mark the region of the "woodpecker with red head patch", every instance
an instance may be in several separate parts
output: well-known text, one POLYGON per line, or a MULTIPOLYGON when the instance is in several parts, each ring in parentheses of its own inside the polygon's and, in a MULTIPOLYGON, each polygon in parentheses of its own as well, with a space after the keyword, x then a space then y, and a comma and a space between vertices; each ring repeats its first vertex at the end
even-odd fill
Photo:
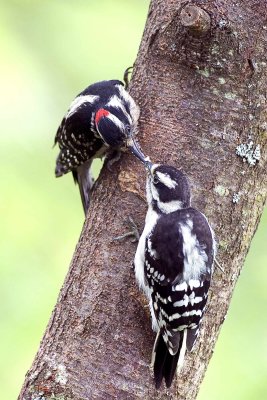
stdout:
POLYGON ((147 181, 147 194, 148 208, 144 230, 139 241, 135 257, 135 272, 137 281, 146 294, 149 300, 152 319, 152 328, 157 331, 152 358, 156 388, 160 387, 162 380, 165 379, 166 386, 170 387, 176 370, 181 370, 186 349, 191 351, 199 332, 199 325, 204 314, 213 268, 215 253, 215 242, 213 232, 205 215, 190 206, 191 197, 188 179, 182 172, 171 166, 153 164, 147 161, 146 165, 149 171, 147 181))
POLYGON ((91 164, 94 158, 101 157, 109 150, 124 150, 127 148, 144 163, 145 158, 134 138, 137 132, 137 126, 139 115, 139 108, 124 87, 123 83, 118 80, 108 80, 99 82, 91 85, 78 95, 71 104, 58 129, 55 139, 55 144, 58 143, 60 151, 56 161, 56 166, 55 175, 59 177, 71 171, 75 182, 79 183, 80 192, 85 214, 88 210, 90 198, 90 191, 93 184, 93 180, 90 171, 91 164))

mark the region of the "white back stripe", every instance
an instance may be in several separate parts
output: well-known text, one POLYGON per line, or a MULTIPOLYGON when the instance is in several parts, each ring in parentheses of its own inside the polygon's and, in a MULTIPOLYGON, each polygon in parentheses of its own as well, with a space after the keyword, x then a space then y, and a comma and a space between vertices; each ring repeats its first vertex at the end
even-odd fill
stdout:
POLYGON ((88 103, 93 104, 99 97, 100 96, 90 95, 83 95, 75 98, 71 104, 69 109, 66 115, 66 118, 70 117, 73 113, 75 113, 77 109, 81 107, 83 104, 88 103))
POLYGON ((107 118, 111 120, 119 129, 122 132, 124 132, 124 124, 114 115, 110 113, 107 116, 107 118))
POLYGON ((189 281, 190 287, 199 287, 200 283, 199 281, 201 274, 206 272, 206 265, 208 258, 206 253, 200 246, 195 234, 192 233, 192 226, 190 219, 187 223, 183 224, 179 224, 183 239, 184 268, 183 277, 185 281, 189 281))

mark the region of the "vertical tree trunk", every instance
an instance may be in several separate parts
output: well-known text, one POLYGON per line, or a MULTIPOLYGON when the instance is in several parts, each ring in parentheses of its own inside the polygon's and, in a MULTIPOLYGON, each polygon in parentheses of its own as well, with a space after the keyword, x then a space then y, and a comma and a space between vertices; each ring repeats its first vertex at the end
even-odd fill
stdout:
POLYGON ((236 281, 258 223, 266 199, 267 167, 266 153, 267 143, 266 102, 267 9, 265 0, 216 0, 191 2, 174 0, 152 0, 146 26, 135 67, 131 88, 131 93, 141 108, 139 138, 144 150, 154 162, 169 163, 183 169, 191 179, 194 204, 207 215, 217 235, 219 248, 218 258, 225 271, 215 270, 206 314, 202 326, 200 338, 193 353, 187 354, 183 371, 171 389, 155 391, 149 365, 154 336, 151 330, 149 313, 144 299, 136 287, 132 265, 136 245, 128 241, 118 243, 111 239, 124 232, 123 220, 132 215, 142 230, 147 205, 139 197, 144 197, 145 183, 145 170, 130 154, 125 154, 120 162, 115 165, 112 172, 106 170, 102 173, 93 195, 92 205, 87 218, 67 276, 38 352, 31 368, 27 375, 19 398, 24 400, 60 398, 69 399, 195 399, 220 329, 225 317, 236 281))

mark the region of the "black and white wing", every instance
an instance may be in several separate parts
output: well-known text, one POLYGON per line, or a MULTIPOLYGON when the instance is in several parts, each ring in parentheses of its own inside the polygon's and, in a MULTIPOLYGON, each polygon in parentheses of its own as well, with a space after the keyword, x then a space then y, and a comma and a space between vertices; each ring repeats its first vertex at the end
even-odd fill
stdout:
POLYGON ((90 169, 92 161, 95 156, 103 147, 103 143, 94 133, 91 128, 92 108, 94 97, 89 95, 84 97, 84 102, 78 99, 78 101, 74 100, 69 110, 63 119, 61 124, 58 129, 56 136, 55 141, 59 145, 60 151, 56 161, 56 167, 55 172, 57 178, 71 171, 72 172, 75 183, 78 183, 82 202, 85 214, 89 208, 90 194, 93 182, 90 169), (75 112, 79 109, 79 112, 75 112), (90 124, 88 121, 90 118, 90 124))
POLYGON ((145 274, 148 285, 151 290, 151 301, 159 329, 154 348, 154 371, 156 386, 159 387, 164 377, 168 388, 170 386, 178 363, 178 370, 182 365, 186 347, 190 352, 197 337, 200 324, 206 304, 212 271, 214 252, 214 241, 212 231, 204 215, 193 208, 189 208, 163 215, 159 218, 155 227, 146 240, 145 257, 145 274))
POLYGON ((56 168, 55 172, 57 177, 74 170, 85 162, 91 159, 103 144, 101 140, 96 137, 91 121, 92 120, 95 103, 99 100, 98 96, 90 94, 79 94, 71 104, 69 109, 63 119, 57 131, 54 143, 59 145, 60 151, 56 161, 56 168))
POLYGON ((96 131, 94 119, 97 109, 107 102, 114 93, 119 92, 119 87, 123 84, 116 80, 112 81, 102 81, 89 86, 73 100, 57 131, 54 143, 59 145, 60 151, 56 161, 56 166, 55 173, 57 178, 71 171, 73 174, 74 181, 78 183, 84 210, 86 212, 89 206, 90 197, 90 193, 93 183, 93 181, 90 169, 92 161, 95 157, 99 157, 105 152, 106 147, 96 131))

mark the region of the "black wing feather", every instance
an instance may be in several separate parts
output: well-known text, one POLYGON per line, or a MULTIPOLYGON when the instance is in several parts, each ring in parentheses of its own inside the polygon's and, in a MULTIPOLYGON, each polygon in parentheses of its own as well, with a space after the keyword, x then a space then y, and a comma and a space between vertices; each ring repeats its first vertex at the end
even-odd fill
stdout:
POLYGON ((207 300, 207 294, 210 283, 214 253, 212 232, 205 217, 199 212, 192 208, 187 208, 160 217, 153 231, 146 241, 145 254, 146 263, 145 270, 148 283, 152 290, 152 303, 161 333, 158 338, 155 347, 156 352, 154 370, 156 386, 159 387, 164 376, 167 388, 171 385, 180 355, 184 334, 184 329, 187 329, 186 346, 188 350, 192 349, 198 334, 198 328, 207 300), (191 287, 188 281, 184 280, 185 259, 184 248, 184 238, 180 226, 189 222, 191 223, 191 234, 196 238, 199 251, 206 252, 206 267, 199 277, 200 282, 198 287, 191 287), (183 300, 191 296, 199 297, 196 303, 183 300), (196 309, 202 312, 198 314, 191 313, 196 309), (176 285, 183 285, 179 290, 175 290, 176 285), (176 316, 170 319, 166 316, 176 316), (185 327, 178 331, 178 327, 185 327))

